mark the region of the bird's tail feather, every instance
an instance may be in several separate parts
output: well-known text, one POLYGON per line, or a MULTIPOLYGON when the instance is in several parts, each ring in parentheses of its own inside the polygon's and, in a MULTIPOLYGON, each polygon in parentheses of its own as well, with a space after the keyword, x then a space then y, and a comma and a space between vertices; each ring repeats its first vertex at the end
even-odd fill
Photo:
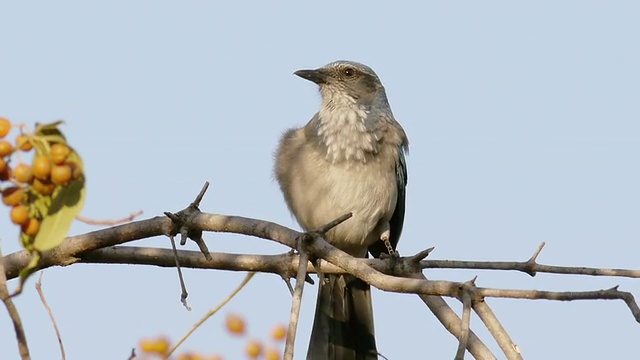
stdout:
POLYGON ((378 359, 374 334, 373 316, 370 287, 367 283, 350 275, 326 275, 326 282, 320 281, 316 310, 308 352, 307 360, 370 360, 378 359))

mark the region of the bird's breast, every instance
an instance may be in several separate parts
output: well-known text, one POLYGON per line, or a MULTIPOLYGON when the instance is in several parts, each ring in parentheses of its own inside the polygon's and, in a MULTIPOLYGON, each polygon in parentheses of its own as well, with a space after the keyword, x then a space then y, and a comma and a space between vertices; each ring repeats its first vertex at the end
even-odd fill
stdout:
POLYGON ((293 177, 291 197, 293 212, 300 224, 307 230, 315 230, 342 215, 351 212, 354 216, 327 233, 327 240, 336 246, 351 253, 363 253, 371 240, 370 234, 375 230, 380 221, 388 221, 393 214, 397 199, 397 187, 395 173, 396 158, 392 158, 391 152, 383 152, 371 157, 365 162, 352 161, 332 162, 316 149, 304 148, 306 162, 300 164, 297 175, 293 177), (387 159, 382 158, 389 155, 387 159))

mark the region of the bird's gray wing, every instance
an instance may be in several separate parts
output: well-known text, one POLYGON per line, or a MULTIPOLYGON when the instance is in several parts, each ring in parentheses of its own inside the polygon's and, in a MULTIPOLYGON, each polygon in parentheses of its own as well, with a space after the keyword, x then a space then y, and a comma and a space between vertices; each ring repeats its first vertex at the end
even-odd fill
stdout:
MULTIPOLYGON (((390 226, 390 238, 389 240, 394 250, 395 250, 402 232, 405 213, 405 209, 406 187, 408 178, 407 173, 407 169, 404 150, 401 146, 399 153, 399 158, 396 167, 397 202, 394 212, 389 222, 390 226)), ((383 242, 377 241, 369 247, 369 251, 374 258, 378 258, 382 252, 389 254, 383 242)))

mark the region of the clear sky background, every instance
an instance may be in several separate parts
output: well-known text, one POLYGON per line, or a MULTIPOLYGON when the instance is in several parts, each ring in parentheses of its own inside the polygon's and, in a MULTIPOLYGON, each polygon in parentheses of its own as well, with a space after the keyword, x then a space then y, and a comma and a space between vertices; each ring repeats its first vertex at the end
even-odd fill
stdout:
MULTIPOLYGON (((310 1, 54 1, 3 2, 0 6, 0 116, 29 124, 64 119, 66 136, 85 159, 88 191, 83 216, 97 218, 119 218, 142 208, 147 218, 186 207, 207 180, 212 184, 201 206, 202 211, 267 219, 297 229, 272 176, 272 153, 284 129, 305 124, 320 106, 316 86, 291 74, 297 69, 317 67, 341 58, 369 64, 382 79, 395 115, 410 137, 408 208, 399 251, 406 256, 435 245, 434 259, 526 260, 543 240, 548 243, 539 260, 552 265, 640 268, 640 51, 638 45, 640 5, 637 1, 442 2, 310 1)), ((216 271, 185 270, 192 313, 182 308, 175 269, 120 265, 75 265, 45 270, 43 287, 60 326, 69 359, 125 359, 140 338, 162 335, 178 340, 204 313, 228 295, 245 274, 216 271)), ((636 354, 640 328, 622 301, 560 302, 491 299, 487 300, 527 359, 627 359, 636 354)), ((379 350, 390 359, 453 359, 457 344, 416 296, 375 292, 373 298, 379 350)), ((291 298, 281 278, 259 274, 220 314, 206 323, 183 347, 240 360, 244 341, 230 337, 223 329, 224 314, 235 311, 247 317, 251 336, 264 339, 274 324, 287 322, 291 298)), ((638 280, 551 275, 450 270, 426 271, 430 279, 467 280, 477 275, 478 286, 546 290, 593 290, 615 286, 640 296, 638 280)), ((34 359, 58 359, 57 340, 31 281, 16 302, 22 315, 34 359)), ((253 254, 280 253, 287 249, 267 241, 226 234, 205 234, 210 250, 253 254)), ((295 358, 304 358, 315 305, 316 287, 306 288, 295 358)), ((0 311, 0 359, 18 358, 12 327, 4 310, 0 311)), ((0 212, 2 247, 5 254, 19 250, 16 232, 4 209, 0 212)), ((475 317, 471 325, 498 356, 502 354, 475 317)), ((159 237, 134 244, 169 248, 168 239, 159 237)), ((76 223, 73 235, 97 229, 76 223)))

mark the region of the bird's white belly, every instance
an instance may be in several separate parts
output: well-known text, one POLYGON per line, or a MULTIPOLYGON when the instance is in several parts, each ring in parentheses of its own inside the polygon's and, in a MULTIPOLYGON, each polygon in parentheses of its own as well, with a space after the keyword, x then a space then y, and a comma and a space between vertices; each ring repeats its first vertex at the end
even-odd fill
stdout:
POLYGON ((352 253, 361 253, 376 237, 369 236, 381 221, 387 222, 391 217, 395 208, 397 199, 397 188, 394 168, 388 164, 383 167, 376 158, 372 158, 366 163, 358 163, 348 166, 341 164, 332 164, 326 161, 306 163, 297 179, 292 185, 296 188, 292 199, 299 223, 307 230, 314 230, 342 215, 351 212, 354 216, 327 233, 326 237, 329 242, 345 251, 352 253), (312 199, 312 204, 301 204, 300 201, 308 201, 312 199), (304 192, 304 196, 294 196, 304 192))

